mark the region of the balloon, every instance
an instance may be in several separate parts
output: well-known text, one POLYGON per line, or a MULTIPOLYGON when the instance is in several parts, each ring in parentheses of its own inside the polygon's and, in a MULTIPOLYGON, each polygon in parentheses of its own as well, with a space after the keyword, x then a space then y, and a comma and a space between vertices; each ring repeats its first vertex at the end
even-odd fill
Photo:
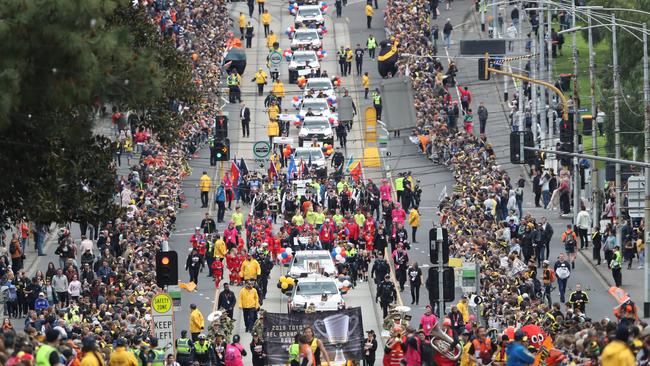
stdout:
POLYGON ((287 277, 283 276, 280 277, 280 282, 285 282, 287 279, 287 277))
POLYGON ((343 258, 339 253, 335 258, 337 261, 342 262, 343 262, 344 259, 343 258))
POLYGON ((335 250, 332 250, 330 254, 331 254, 332 257, 336 257, 337 254, 335 250))
POLYGON ((295 285, 295 280, 293 278, 289 277, 288 279, 287 277, 287 283, 289 283, 289 285, 295 285))
POLYGON ((339 254, 341 253, 342 249, 341 247, 336 247, 335 250, 336 253, 339 254))
POLYGON ((281 255, 283 259, 286 259, 288 256, 289 255, 285 252, 282 252, 281 255))
POLYGON ((290 256, 293 252, 292 248, 286 248, 286 251, 290 256))
POLYGON ((281 288, 284 290, 288 289, 289 285, 288 283, 284 282, 281 284, 281 288))
POLYGON ((282 258, 282 254, 278 254, 277 257, 278 260, 281 260, 282 258))
POLYGON ((344 250, 342 250, 340 254, 342 257, 346 257, 347 256, 347 252, 344 250))
POLYGON ((344 287, 350 287, 351 284, 350 281, 346 280, 344 281, 342 282, 344 283, 342 283, 344 287))
POLYGON ((515 328, 512 326, 510 326, 504 330, 503 334, 507 335, 509 339, 510 340, 514 340, 515 328))
POLYGON ((286 248, 282 247, 280 249, 280 253, 284 253, 286 250, 286 248))
POLYGON ((327 155, 329 155, 333 154, 334 150, 331 148, 327 150, 327 155))
POLYGON ((470 314, 469 319, 472 323, 474 320, 475 322, 476 318, 474 314, 470 314))
POLYGON ((299 101, 298 100, 298 96, 295 96, 291 99, 295 102, 299 101))

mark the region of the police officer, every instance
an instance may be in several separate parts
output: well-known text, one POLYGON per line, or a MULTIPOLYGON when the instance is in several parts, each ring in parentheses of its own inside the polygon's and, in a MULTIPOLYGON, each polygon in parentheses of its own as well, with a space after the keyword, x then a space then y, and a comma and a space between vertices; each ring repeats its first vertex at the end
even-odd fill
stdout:
POLYGON ((581 288, 581 284, 577 282, 575 289, 569 296, 569 302, 574 309, 579 309, 581 313, 585 314, 586 310, 586 304, 590 302, 588 296, 581 288))
POLYGON ((371 98, 372 96, 373 105, 376 111, 376 116, 377 120, 381 120, 382 108, 382 101, 381 96, 379 92, 379 88, 376 88, 374 92, 372 93, 371 98))
POLYGON ((245 33, 246 44, 246 48, 252 48, 252 39, 254 35, 254 28, 251 22, 249 21, 246 26, 245 33))
POLYGON ((372 59, 374 59, 375 55, 375 51, 377 47, 377 42, 373 35, 371 34, 368 38, 367 40, 366 47, 367 48, 369 53, 369 57, 372 59))
POLYGON ((341 149, 342 148, 346 148, 347 138, 347 129, 345 125, 342 121, 339 121, 339 123, 336 127, 336 132, 337 138, 339 141, 341 149))
POLYGON ((175 343, 176 347, 176 359, 178 363, 182 366, 188 366, 192 363, 193 359, 192 351, 193 349, 193 342, 187 336, 187 330, 182 330, 181 337, 177 339, 175 343))
POLYGON ((379 284, 377 290, 376 300, 375 301, 379 300, 383 313, 383 319, 388 315, 388 308, 391 303, 396 300, 396 290, 395 286, 392 282, 388 273, 384 277, 384 281, 379 284))
POLYGON ((198 337, 198 341, 194 343, 194 355, 193 360, 201 365, 210 365, 210 352, 211 344, 207 340, 206 334, 200 334, 198 337))
POLYGON ((241 79, 239 74, 234 70, 227 76, 227 85, 229 89, 229 102, 232 103, 241 102, 241 96, 240 85, 241 79))
POLYGON ((397 200, 397 202, 400 202, 402 198, 402 195, 404 191, 404 182, 405 178, 403 173, 399 173, 397 178, 395 180, 395 188, 397 200))
POLYGON ((152 366, 164 366, 165 360, 165 351, 158 348, 158 338, 151 338, 149 344, 150 342, 150 348, 146 356, 146 360, 147 360, 146 364, 152 366))
POLYGON ((346 54, 345 50, 343 46, 342 45, 338 51, 337 50, 337 55, 341 74, 343 77, 346 76, 346 54))

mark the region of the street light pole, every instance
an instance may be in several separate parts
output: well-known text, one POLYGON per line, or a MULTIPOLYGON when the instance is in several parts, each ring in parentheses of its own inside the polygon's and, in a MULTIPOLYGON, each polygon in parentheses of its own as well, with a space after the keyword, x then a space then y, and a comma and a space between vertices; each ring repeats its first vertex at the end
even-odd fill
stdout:
MULTIPOLYGON (((617 45, 617 34, 616 17, 614 13, 612 16, 612 37, 613 59, 614 109, 614 116, 615 124, 614 128, 615 140, 615 158, 620 160, 621 156, 620 127, 620 105, 619 97, 620 87, 617 45)), ((622 193, 621 171, 621 167, 620 163, 615 163, 615 183, 616 187, 615 194, 616 238, 617 245, 622 245, 622 236, 620 220, 621 218, 622 193)))
MULTIPOLYGON (((553 77, 553 72, 552 65, 553 67, 552 40, 552 32, 551 34, 552 25, 551 12, 552 14, 550 3, 547 9, 546 33, 547 55, 547 64, 546 73, 548 81, 552 83, 553 77)), ((549 134, 548 138, 550 143, 549 146, 555 147, 554 139, 555 137, 555 130, 556 120, 549 120, 549 134)), ((549 93, 547 99, 547 104, 549 107, 547 113, 551 111, 552 105, 553 96, 549 93)), ((551 117, 553 115, 551 112, 551 117)))
MULTIPOLYGON (((644 317, 650 317, 650 243, 648 239, 650 234, 650 168, 645 168, 645 193, 644 222, 644 228, 645 238, 643 238, 645 245, 644 277, 645 279, 644 304, 644 317)), ((644 114, 645 154, 644 159, 646 163, 650 162, 650 79, 648 67, 648 62, 647 27, 645 23, 643 25, 643 80, 644 102, 644 114)))
MULTIPOLYGON (((592 154, 596 156, 598 155, 598 142, 597 117, 597 113, 595 91, 595 64, 593 46, 592 24, 591 9, 587 9, 588 27, 588 41, 589 63, 590 93, 592 120, 592 154)), ((591 180, 592 214, 592 223, 599 223, 600 208, 599 181, 597 161, 592 159, 591 180)))
MULTIPOLYGON (((547 81, 546 78, 546 64, 548 61, 545 54, 544 39, 545 30, 544 9, 544 4, 541 3, 538 17, 539 21, 539 25, 537 37, 537 56, 540 61, 538 64, 539 72, 539 79, 547 81)), ((547 112, 545 106, 549 104, 546 100, 546 92, 544 89, 540 89, 540 100, 538 104, 538 110, 540 122, 540 131, 541 147, 547 147, 548 145, 546 140, 548 137, 547 131, 548 129, 547 112)))
MULTIPOLYGON (((573 150, 576 154, 580 152, 579 144, 578 127, 578 64, 577 38, 577 32, 572 32, 572 47, 574 83, 573 98, 573 141, 574 145, 573 150)), ((574 224, 577 224, 577 215, 581 208, 581 190, 579 164, 579 158, 573 157, 574 175, 574 224)), ((572 1, 572 27, 576 27, 576 8, 575 1, 572 1)))

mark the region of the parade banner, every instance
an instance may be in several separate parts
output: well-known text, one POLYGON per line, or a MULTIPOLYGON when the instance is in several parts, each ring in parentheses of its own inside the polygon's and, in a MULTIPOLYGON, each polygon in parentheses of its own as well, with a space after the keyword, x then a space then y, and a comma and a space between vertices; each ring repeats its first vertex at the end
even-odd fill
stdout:
MULTIPOLYGON (((264 339, 267 345, 267 364, 274 365, 288 363, 289 356, 288 349, 293 342, 297 333, 301 333, 307 326, 311 326, 314 331, 315 337, 321 340, 326 348, 330 359, 336 364, 340 364, 348 360, 363 360, 364 333, 363 329, 361 307, 356 307, 335 312, 299 313, 286 314, 282 313, 265 313, 264 322, 264 339)), ((326 360, 321 354, 321 361, 326 360)))

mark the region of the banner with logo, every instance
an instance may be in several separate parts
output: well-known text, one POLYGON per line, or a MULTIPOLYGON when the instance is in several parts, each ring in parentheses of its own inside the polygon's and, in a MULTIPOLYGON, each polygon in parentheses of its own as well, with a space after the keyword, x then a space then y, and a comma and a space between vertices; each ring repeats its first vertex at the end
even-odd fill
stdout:
MULTIPOLYGON (((289 355, 288 351, 289 347, 294 341, 296 334, 303 332, 306 327, 311 327, 314 332, 314 336, 322 341, 333 363, 342 363, 348 360, 362 360, 364 352, 364 334, 361 308, 357 307, 334 312, 300 313, 285 314, 281 313, 265 313, 264 322, 264 339, 267 345, 267 364, 275 365, 288 363, 289 355)), ((321 362, 326 360, 321 354, 321 362)))

